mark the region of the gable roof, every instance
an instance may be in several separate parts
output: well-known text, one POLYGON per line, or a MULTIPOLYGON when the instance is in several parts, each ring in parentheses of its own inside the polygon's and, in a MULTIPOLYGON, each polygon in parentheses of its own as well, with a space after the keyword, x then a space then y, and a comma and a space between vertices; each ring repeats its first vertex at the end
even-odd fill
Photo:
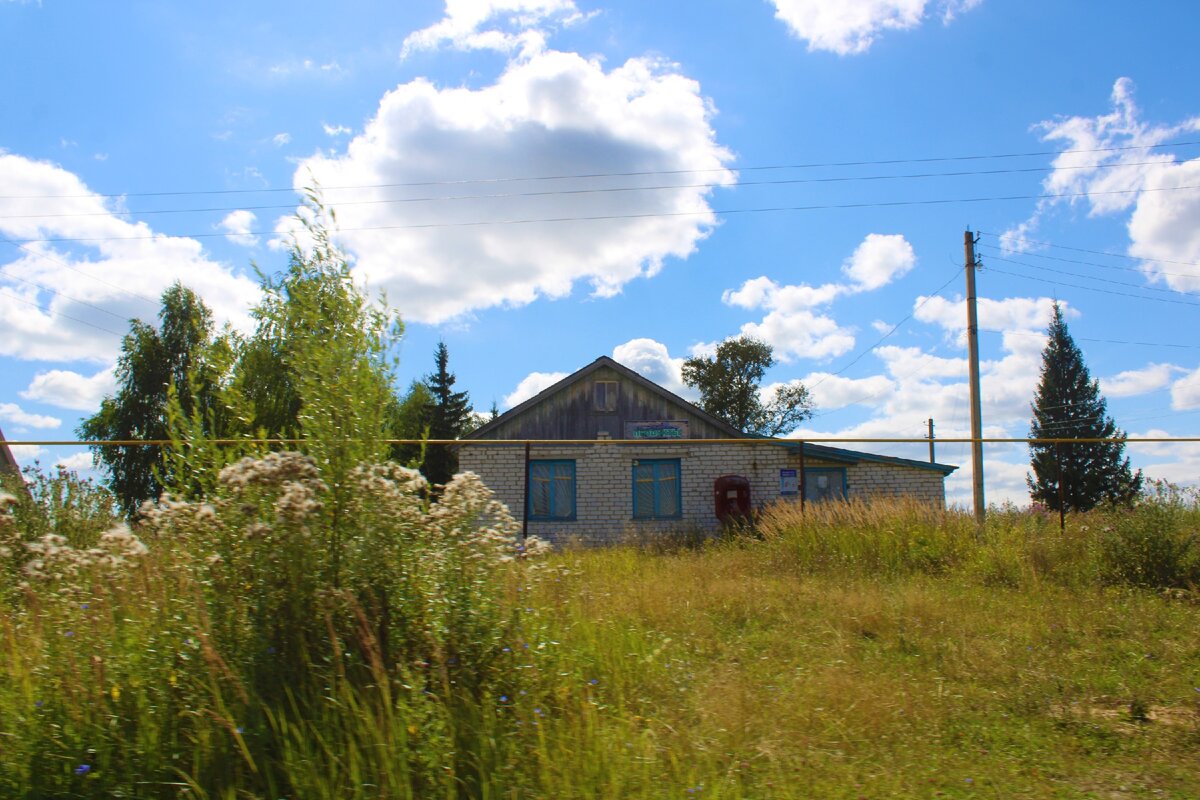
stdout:
POLYGON ((708 413, 681 397, 607 356, 601 356, 583 368, 567 376, 467 435, 464 440, 487 438, 490 433, 559 392, 585 379, 602 368, 613 370, 621 376, 694 415, 726 434, 727 438, 758 439, 765 443, 772 443, 799 452, 802 446, 804 456, 848 464, 867 462, 882 463, 934 471, 947 475, 957 470, 958 466, 881 455, 805 442, 795 439, 776 439, 743 433, 728 423, 708 413))
POLYGON ((948 475, 957 470, 958 466, 869 453, 796 440, 782 444, 792 450, 799 451, 802 445, 804 456, 830 461, 851 464, 865 462, 883 463, 935 471, 948 475))
POLYGON ((0 431, 0 472, 11 472, 19 474, 20 470, 18 465, 3 435, 2 431, 0 431))
POLYGON ((730 438, 746 438, 746 435, 728 423, 708 413, 681 397, 607 356, 601 356, 586 366, 564 378, 467 435, 463 439, 487 438, 489 433, 560 391, 586 378, 601 368, 611 369, 626 379, 637 384, 668 402, 684 409, 724 433, 730 438))

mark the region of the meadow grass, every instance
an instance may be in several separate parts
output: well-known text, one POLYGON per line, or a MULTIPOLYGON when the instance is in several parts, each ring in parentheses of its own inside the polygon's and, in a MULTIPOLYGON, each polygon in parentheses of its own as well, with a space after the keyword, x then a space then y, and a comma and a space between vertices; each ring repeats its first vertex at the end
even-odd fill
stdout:
POLYGON ((271 527, 236 544, 290 553, 318 574, 329 559, 287 548, 325 546, 320 511, 295 487, 258 484, 226 505, 175 504, 135 530, 149 552, 127 547, 116 561, 93 496, 78 488, 34 534, 71 530, 56 564, 71 574, 40 578, 17 522, 36 517, 28 507, 3 522, 7 612, 0 620, 0 795, 16 797, 567 798, 1200 797, 1200 514, 1194 497, 1161 488, 1137 507, 1072 516, 1060 532, 1057 518, 1034 511, 998 510, 980 530, 967 515, 896 500, 770 509, 753 532, 688 547, 570 550, 535 559, 502 548, 497 532, 511 531, 469 482, 442 506, 425 503, 412 476, 383 468, 369 471, 351 508, 372 527, 344 529, 337 587, 288 572, 263 551, 231 568, 232 553, 209 564, 208 549, 227 545, 240 524, 271 527), (391 515, 376 501, 389 498, 404 510, 391 515), (408 563, 384 570, 384 556, 408 563), (276 581, 253 573, 274 566, 276 581))

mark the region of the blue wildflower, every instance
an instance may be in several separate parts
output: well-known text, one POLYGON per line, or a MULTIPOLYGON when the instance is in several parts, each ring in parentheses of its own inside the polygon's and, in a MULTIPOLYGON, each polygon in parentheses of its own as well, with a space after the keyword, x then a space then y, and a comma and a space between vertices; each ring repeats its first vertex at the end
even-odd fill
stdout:
POLYGON ((83 775, 89 772, 91 769, 90 765, 86 764, 81 764, 76 767, 74 771, 76 775, 83 775))

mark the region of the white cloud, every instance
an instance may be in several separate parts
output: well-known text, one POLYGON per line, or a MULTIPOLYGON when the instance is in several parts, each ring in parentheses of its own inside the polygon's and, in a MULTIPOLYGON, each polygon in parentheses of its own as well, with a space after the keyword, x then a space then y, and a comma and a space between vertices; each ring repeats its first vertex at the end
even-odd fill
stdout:
MULTIPOLYGON (((879 375, 862 378, 847 378, 823 372, 808 373, 800 382, 809 389, 815 408, 824 413, 829 412, 857 404, 873 404, 881 397, 896 390, 897 384, 885 376, 879 375)), ((774 384, 764 387, 763 394, 767 397, 774 393, 775 387, 783 384, 774 384)))
POLYGON ((1171 386, 1172 406, 1173 410, 1186 410, 1200 408, 1200 367, 1178 380, 1171 386))
POLYGON ((255 247, 258 242, 258 237, 252 234, 257 218, 253 212, 246 210, 235 210, 227 215, 219 224, 218 228, 226 231, 226 238, 233 243, 246 247, 255 247))
POLYGON ((172 283, 179 280, 199 294, 213 310, 218 325, 229 320, 242 331, 253 328, 247 309, 257 296, 257 283, 208 258, 198 240, 157 234, 145 223, 122 220, 109 200, 89 191, 80 178, 56 165, 0 152, 0 182, 6 193, 28 199, 0 201, 0 233, 14 241, 53 238, 87 238, 95 241, 73 243, 30 242, 16 259, 0 266, 0 356, 53 361, 114 361, 130 318, 155 319, 160 293, 172 283), (78 216, 16 217, 37 214, 74 214, 78 216))
POLYGON ((851 257, 847 259, 843 266, 843 271, 856 285, 859 290, 868 291, 880 288, 909 272, 916 263, 915 253, 910 243, 901 235, 886 235, 871 233, 859 245, 851 257))
POLYGON ((562 372, 553 372, 549 373, 533 372, 526 376, 518 385, 515 390, 504 398, 503 407, 507 410, 534 396, 566 377, 570 373, 562 372))
POLYGON ((20 393, 22 397, 47 403, 67 409, 92 412, 98 409, 103 398, 114 394, 116 388, 115 367, 110 367, 88 377, 72 371, 62 370, 52 370, 35 375, 28 388, 20 393))
POLYGON ((1020 252, 1034 246, 1025 237, 1034 236, 1040 221, 1056 207, 1085 205, 1091 217, 1132 211, 1128 222, 1129 254, 1142 260, 1142 270, 1154 281, 1160 281, 1179 291, 1200 290, 1200 270, 1193 265, 1200 260, 1200 189, 1179 188, 1200 186, 1200 159, 1181 161, 1160 146, 1179 136, 1200 131, 1200 116, 1172 125, 1145 123, 1134 99, 1134 84, 1124 76, 1113 83, 1111 111, 1094 117, 1071 116, 1045 121, 1036 125, 1044 141, 1061 142, 1063 151, 1053 161, 1054 169, 1042 184, 1047 194, 1071 194, 1077 197, 1040 200, 1031 217, 1006 231, 1000 244, 1007 250, 1020 252), (1103 153, 1104 148, 1122 148, 1103 153))
POLYGON ((936 3, 929 0, 772 0, 776 8, 776 17, 785 23, 793 35, 807 42, 809 51, 823 50, 846 55, 866 52, 882 32, 890 30, 906 30, 916 27, 939 10, 943 23, 948 23, 959 13, 977 6, 982 0, 942 0, 936 3))
POLYGON ((286 132, 282 132, 272 136, 272 143, 277 147, 281 147, 288 144, 293 140, 290 134, 286 132))
POLYGON ((1170 191, 1173 187, 1200 186, 1200 158, 1190 161, 1162 166, 1146 178, 1144 186, 1148 191, 1140 195, 1128 225, 1130 239, 1129 254, 1143 260, 1142 268, 1152 280, 1162 282, 1176 291, 1200 292, 1200 254, 1200 189, 1170 191))
MULTIPOLYGON (((1008 298, 1000 300, 977 298, 977 309, 979 325, 982 330, 1013 332, 1044 332, 1048 326, 1052 315, 1053 298, 1042 297, 1038 298, 1008 298)), ((953 337, 965 341, 966 325, 966 312, 963 299, 959 297, 950 300, 937 296, 930 298, 919 297, 913 316, 919 321, 937 324, 953 337)), ((1065 317, 1077 316, 1077 312, 1064 301, 1059 301, 1065 317)), ((1044 343, 1039 342, 1037 346, 1040 351, 1044 343)))
POLYGON ((332 137, 351 134, 353 129, 343 125, 330 125, 326 123, 322 123, 322 127, 325 134, 332 137))
POLYGON ((322 62, 309 58, 303 58, 276 63, 267 68, 267 72, 272 78, 285 79, 307 75, 328 78, 339 78, 348 73, 336 60, 322 62))
POLYGON ((848 284, 829 283, 818 286, 803 284, 782 286, 765 276, 748 280, 738 289, 725 291, 721 298, 726 304, 748 309, 762 308, 768 312, 761 321, 743 324, 739 333, 760 339, 772 345, 777 357, 785 363, 801 358, 823 359, 840 355, 854 348, 855 338, 853 330, 838 325, 832 317, 814 310, 830 303, 840 296, 857 294, 881 288, 911 270, 917 260, 912 247, 903 236, 870 233, 856 248, 853 254, 844 261, 842 271, 851 280, 848 284))
POLYGON ((1169 383, 1175 373, 1183 370, 1171 364, 1149 364, 1145 368, 1120 372, 1115 376, 1100 379, 1102 391, 1106 397, 1121 397, 1134 396, 1155 391, 1164 387, 1169 383))
POLYGON ((61 457, 55 462, 56 466, 60 466, 68 470, 78 474, 83 473, 91 473, 95 471, 95 466, 93 454, 89 451, 82 451, 61 457))
POLYGON ((432 49, 446 43, 459 50, 473 50, 484 49, 505 52, 519 51, 527 57, 543 51, 549 28, 569 26, 585 19, 572 0, 446 0, 446 12, 443 20, 407 36, 402 47, 402 59, 417 50, 432 49))
POLYGON ((618 362, 672 392, 689 399, 698 398, 698 393, 683 383, 682 376, 683 359, 670 357, 667 346, 650 338, 636 338, 614 348, 612 358, 618 362))
MULTIPOLYGON (((587 280, 598 297, 616 295, 627 281, 656 274, 668 257, 686 258, 717 221, 707 202, 711 187, 635 190, 664 183, 662 175, 566 180, 530 180, 535 176, 688 170, 717 185, 730 185, 736 176, 723 167, 733 156, 717 144, 709 121, 714 111, 697 84, 666 62, 637 57, 606 73, 600 61, 553 50, 510 64, 495 83, 480 89, 439 88, 424 78, 400 85, 382 97, 376 116, 348 144, 344 156, 317 154, 299 164, 294 180, 298 189, 314 180, 327 186, 466 181, 457 185, 398 189, 355 190, 354 200, 378 201, 339 206, 336 190, 327 191, 326 202, 337 211, 341 241, 354 256, 356 271, 372 285, 386 290, 407 320, 438 323, 485 307, 525 305, 540 297, 557 298, 570 294, 576 281, 587 280), (559 194, 552 192, 629 187, 635 191, 559 194), (402 202, 432 195, 449 198, 430 202, 402 202), (518 222, 565 218, 578 221, 518 222), (513 178, 502 182, 477 182, 481 179, 513 178)), ((284 218, 277 229, 293 231, 294 222, 284 218)))
POLYGON ((49 416, 30 413, 25 411, 15 404, 9 403, 0 403, 0 420, 21 428, 52 429, 60 427, 63 421, 49 416))

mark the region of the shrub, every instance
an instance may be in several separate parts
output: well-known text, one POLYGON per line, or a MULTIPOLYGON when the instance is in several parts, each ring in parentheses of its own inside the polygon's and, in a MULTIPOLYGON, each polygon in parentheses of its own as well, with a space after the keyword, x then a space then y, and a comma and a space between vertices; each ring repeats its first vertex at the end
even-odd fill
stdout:
POLYGON ((1200 586, 1200 506, 1196 490, 1183 489, 1164 482, 1154 482, 1133 509, 1110 509, 1104 516, 1104 525, 1100 539, 1102 574, 1107 582, 1154 589, 1185 589, 1200 586))
POLYGON ((544 549, 536 539, 518 544, 519 527, 473 473, 455 476, 435 503, 427 502, 427 485, 419 473, 391 464, 360 465, 342 482, 343 514, 328 513, 329 488, 312 458, 296 453, 276 453, 226 466, 206 500, 182 501, 168 497, 144 506, 136 528, 111 524, 77 548, 53 526, 77 524, 62 513, 26 536, 10 513, 0 518, 0 536, 25 559, 17 574, 5 573, 14 612, 0 623, 0 655, 8 666, 0 702, 15 749, 0 760, 0 794, 7 796, 172 795, 181 780, 216 797, 233 785, 273 796, 306 794, 291 782, 320 774, 337 784, 328 797, 361 790, 361 772, 321 743, 338 741, 409 788, 393 796, 445 794, 439 787, 479 784, 485 752, 499 751, 485 722, 497 685, 511 695, 533 677, 514 670, 512 650, 530 634, 514 602, 540 572, 528 558, 544 549))

